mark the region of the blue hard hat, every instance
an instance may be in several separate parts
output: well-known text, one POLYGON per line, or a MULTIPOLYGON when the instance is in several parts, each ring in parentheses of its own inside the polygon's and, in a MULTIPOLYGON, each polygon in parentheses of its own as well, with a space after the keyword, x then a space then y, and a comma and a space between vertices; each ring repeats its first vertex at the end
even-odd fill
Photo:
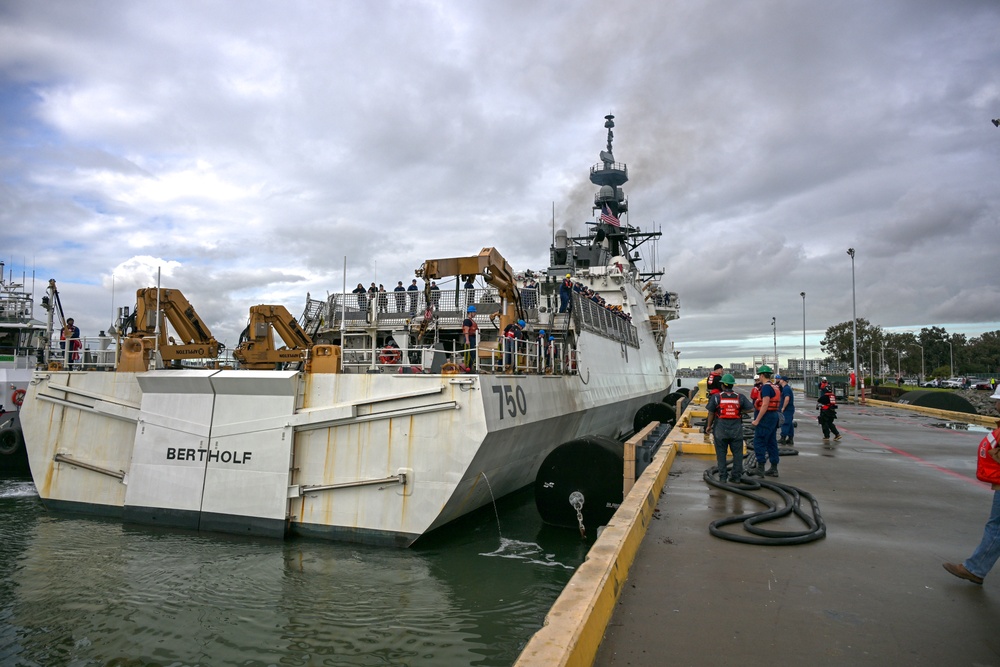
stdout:
POLYGON ((550 335, 549 338, 550 341, 554 341, 555 339, 555 337, 550 335))
POLYGON ((539 335, 540 335, 544 336, 546 332, 544 331, 546 330, 543 329, 539 330, 539 335))
POLYGON ((525 321, 523 320, 518 320, 517 325, 523 328, 525 325, 525 321))
POLYGON ((473 313, 477 312, 476 306, 474 305, 469 305, 466 312, 473 313))

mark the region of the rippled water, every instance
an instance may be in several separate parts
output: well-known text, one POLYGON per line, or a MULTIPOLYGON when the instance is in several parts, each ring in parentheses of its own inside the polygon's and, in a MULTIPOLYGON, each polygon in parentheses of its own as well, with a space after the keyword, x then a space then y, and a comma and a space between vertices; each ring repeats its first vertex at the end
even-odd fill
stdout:
POLYGON ((529 490, 501 500, 497 506, 503 537, 499 537, 493 508, 486 508, 426 538, 409 551, 306 540, 274 541, 129 527, 115 521, 50 514, 42 507, 29 480, 0 480, 0 665, 80 666, 283 665, 511 665, 583 558, 587 548, 572 532, 542 528, 529 490))

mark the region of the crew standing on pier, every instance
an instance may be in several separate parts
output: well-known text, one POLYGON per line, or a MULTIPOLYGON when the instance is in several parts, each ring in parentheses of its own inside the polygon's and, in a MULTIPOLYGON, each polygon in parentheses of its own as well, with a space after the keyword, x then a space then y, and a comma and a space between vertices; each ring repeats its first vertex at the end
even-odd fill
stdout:
POLYGON ((724 367, 720 364, 715 364, 713 371, 710 374, 707 379, 707 389, 710 396, 715 395, 721 392, 723 383, 722 379, 724 367))
POLYGON ((780 444, 791 446, 794 445, 794 426, 793 422, 794 414, 794 393, 784 376, 776 375, 775 378, 780 388, 780 411, 782 416, 780 444))
POLYGON ((770 382, 772 370, 768 365, 762 365, 758 370, 761 381, 759 404, 755 405, 757 412, 751 424, 755 427, 754 436, 754 451, 757 462, 757 466, 752 474, 759 477, 763 476, 778 477, 779 454, 777 444, 778 414, 780 393, 776 386, 770 382), (769 459, 772 465, 764 472, 765 463, 769 459))
POLYGON ((837 416, 837 406, 836 399, 831 386, 826 384, 817 402, 817 407, 820 411, 818 421, 822 429, 824 440, 829 440, 831 431, 834 435, 834 440, 840 441, 842 436, 834 423, 837 416))
MULTIPOLYGON (((943 566, 949 573, 978 585, 982 585, 984 579, 1000 557, 1000 441, 1000 427, 985 436, 978 447, 977 478, 981 481, 990 482, 994 494, 990 516, 986 524, 981 542, 969 558, 960 564, 944 563, 943 566)), ((996 401, 995 407, 1000 413, 1000 391, 995 391, 990 398, 996 401)))
POLYGON ((743 436, 742 415, 753 410, 753 403, 745 396, 734 391, 735 378, 730 374, 725 374, 720 379, 721 391, 711 395, 708 401, 707 409, 708 415, 705 429, 706 433, 712 433, 717 459, 717 466, 719 481, 726 481, 727 453, 731 451, 733 458, 733 467, 727 480, 731 483, 740 483, 743 473, 743 436))

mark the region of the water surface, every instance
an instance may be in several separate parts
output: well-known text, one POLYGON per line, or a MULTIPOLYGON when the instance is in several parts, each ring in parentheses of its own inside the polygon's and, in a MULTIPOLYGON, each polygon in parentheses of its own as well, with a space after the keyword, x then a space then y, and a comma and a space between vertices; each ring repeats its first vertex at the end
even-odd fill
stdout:
POLYGON ((7 666, 236 665, 247 667, 274 665, 511 665, 581 561, 588 546, 573 532, 542 527, 530 490, 520 492, 486 508, 427 537, 408 550, 370 547, 297 538, 285 541, 172 531, 123 525, 119 522, 46 512, 29 480, 0 479, 0 664, 7 666))

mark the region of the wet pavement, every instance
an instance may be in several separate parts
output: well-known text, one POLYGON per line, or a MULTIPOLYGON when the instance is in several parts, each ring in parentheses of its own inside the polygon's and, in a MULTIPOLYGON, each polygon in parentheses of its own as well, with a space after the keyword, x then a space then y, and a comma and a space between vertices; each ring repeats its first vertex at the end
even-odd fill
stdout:
MULTIPOLYGON (((757 546, 711 537, 708 523, 731 515, 760 511, 760 504, 707 485, 701 477, 715 457, 683 455, 676 460, 597 655, 595 665, 765 665, 776 664, 841 665, 1000 665, 1000 568, 981 587, 953 577, 942 568, 943 561, 962 562, 980 541, 992 498, 989 486, 975 480, 975 452, 984 432, 945 427, 944 421, 900 409, 841 406, 838 423, 844 440, 824 442, 813 411, 797 415, 796 456, 782 457, 779 480, 814 494, 827 526, 827 538, 800 546, 757 546)), ((792 529, 800 525, 784 520, 764 526, 792 529)), ((724 530, 742 532, 738 524, 724 530)))

